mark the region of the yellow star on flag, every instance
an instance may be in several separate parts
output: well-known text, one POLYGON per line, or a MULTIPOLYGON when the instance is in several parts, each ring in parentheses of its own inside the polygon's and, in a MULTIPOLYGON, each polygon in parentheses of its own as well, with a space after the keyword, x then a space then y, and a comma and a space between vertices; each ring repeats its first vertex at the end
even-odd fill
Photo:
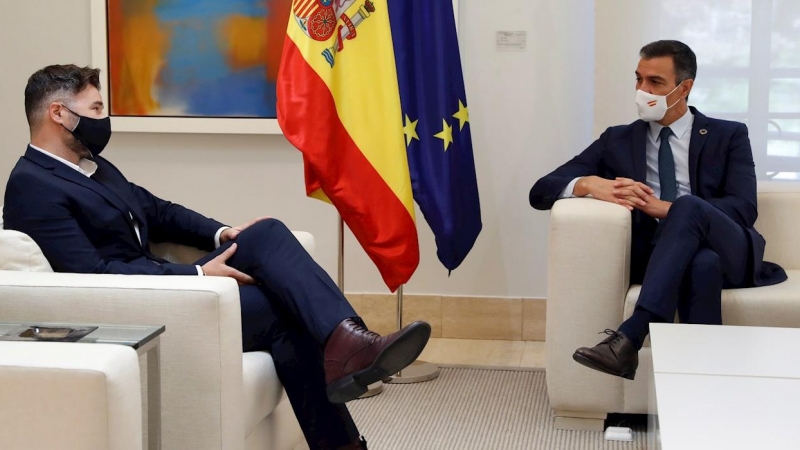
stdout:
POLYGON ((449 146, 453 141, 453 132, 452 128, 444 118, 443 121, 443 128, 442 132, 436 134, 433 136, 443 140, 444 147, 445 153, 449 146))
POLYGON ((467 107, 459 100, 459 109, 457 113, 452 116, 456 118, 460 121, 459 131, 463 129, 465 123, 469 122, 469 111, 467 107))
POLYGON ((418 133, 417 135, 416 128, 419 120, 414 121, 410 121, 408 115, 405 115, 405 124, 403 129, 405 134, 407 143, 407 147, 409 146, 413 139, 419 140, 418 133))

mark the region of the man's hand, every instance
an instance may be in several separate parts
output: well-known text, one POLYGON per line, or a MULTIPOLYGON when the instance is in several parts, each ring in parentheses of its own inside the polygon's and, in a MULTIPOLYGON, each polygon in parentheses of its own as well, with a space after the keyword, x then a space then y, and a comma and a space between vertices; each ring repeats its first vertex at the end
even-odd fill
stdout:
POLYGON ((201 269, 206 276, 218 276, 234 278, 240 285, 249 284, 254 284, 255 280, 250 276, 231 267, 226 264, 227 260, 233 256, 237 248, 237 244, 234 243, 227 249, 219 255, 202 266, 201 269))
POLYGON ((588 176, 580 178, 574 188, 574 194, 581 197, 590 195, 594 198, 622 205, 631 211, 638 209, 655 218, 665 218, 672 203, 663 201, 653 196, 654 191, 645 184, 628 178, 617 177, 614 181, 595 176, 588 176))
POLYGON ((587 176, 579 179, 574 187, 573 194, 579 197, 583 197, 590 195, 594 198, 614 203, 617 203, 617 200, 613 193, 615 181, 606 179, 596 176, 587 176))
POLYGON ((638 182, 628 178, 617 177, 613 183, 614 187, 613 194, 616 199, 628 199, 634 197, 642 200, 641 206, 643 206, 648 197, 653 195, 654 191, 644 183, 638 182))
POLYGON ((264 216, 255 219, 245 224, 236 227, 225 229, 220 235, 220 244, 223 244, 228 241, 234 239, 238 236, 240 232, 249 227, 260 221, 265 220, 271 218, 268 216, 264 216))
POLYGON ((653 190, 644 184, 627 178, 617 178, 614 180, 609 180, 596 176, 587 176, 579 179, 574 188, 574 195, 581 197, 590 195, 594 198, 613 203, 617 203, 625 206, 629 203, 622 201, 634 197, 642 199, 644 205, 644 198, 653 193, 653 190))
POLYGON ((637 209, 652 217, 659 219, 665 218, 672 204, 671 202, 663 201, 652 195, 648 195, 644 200, 636 196, 632 196, 625 199, 622 199, 618 202, 630 210, 637 209))

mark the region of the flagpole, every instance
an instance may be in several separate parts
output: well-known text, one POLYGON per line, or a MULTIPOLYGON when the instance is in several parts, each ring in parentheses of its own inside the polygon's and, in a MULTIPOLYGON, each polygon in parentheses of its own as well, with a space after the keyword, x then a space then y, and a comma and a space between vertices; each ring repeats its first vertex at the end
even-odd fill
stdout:
MULTIPOLYGON (((405 384, 418 383, 432 380, 438 377, 440 373, 439 366, 434 364, 419 360, 416 360, 410 365, 383 381, 388 383, 399 384, 405 384)), ((397 324, 398 330, 402 330, 403 324, 402 316, 403 310, 403 284, 397 289, 397 324)))
POLYGON ((338 277, 337 284, 341 292, 344 294, 345 290, 344 289, 344 225, 343 220, 341 216, 339 216, 338 225, 338 277))
MULTIPOLYGON (((337 285, 340 290, 344 295, 344 223, 342 217, 339 215, 338 226, 338 274, 337 285)), ((378 381, 368 386, 368 391, 359 397, 361 399, 372 397, 383 392, 384 386, 382 381, 378 381)))

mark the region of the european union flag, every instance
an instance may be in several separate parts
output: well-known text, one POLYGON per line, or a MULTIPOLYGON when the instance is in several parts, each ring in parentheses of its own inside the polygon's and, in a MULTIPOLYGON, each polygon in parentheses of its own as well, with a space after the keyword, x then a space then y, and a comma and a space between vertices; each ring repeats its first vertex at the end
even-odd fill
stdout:
POLYGON ((414 197, 436 238, 438 258, 449 271, 459 266, 473 246, 482 227, 470 129, 468 106, 463 79, 452 0, 388 0, 389 12, 403 115, 407 152, 414 197))

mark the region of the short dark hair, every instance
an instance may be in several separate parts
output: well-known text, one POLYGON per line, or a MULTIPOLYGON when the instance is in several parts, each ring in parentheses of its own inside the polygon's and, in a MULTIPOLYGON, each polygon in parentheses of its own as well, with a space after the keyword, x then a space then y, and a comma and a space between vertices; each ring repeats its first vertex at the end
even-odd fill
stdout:
POLYGON ((29 125, 32 129, 37 123, 42 108, 57 100, 65 101, 84 90, 89 85, 93 86, 99 90, 100 86, 99 70, 88 67, 81 68, 72 64, 66 65, 51 65, 39 70, 29 77, 25 92, 25 110, 29 125))
POLYGON ((696 56, 689 46, 679 41, 673 40, 660 40, 648 44, 641 48, 640 53, 640 57, 646 59, 669 56, 672 58, 676 77, 676 85, 687 79, 695 79, 697 71, 697 67, 696 56))

